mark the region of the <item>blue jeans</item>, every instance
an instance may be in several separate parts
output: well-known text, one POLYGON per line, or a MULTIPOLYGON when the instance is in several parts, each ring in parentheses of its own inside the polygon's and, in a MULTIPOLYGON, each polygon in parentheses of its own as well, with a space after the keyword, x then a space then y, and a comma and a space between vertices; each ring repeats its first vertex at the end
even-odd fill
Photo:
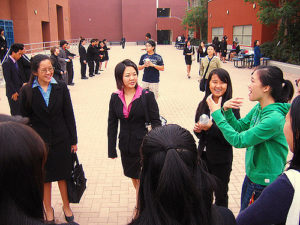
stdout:
POLYGON ((252 197, 254 201, 258 198, 263 190, 266 186, 253 183, 246 175, 245 177, 242 188, 241 201, 241 207, 240 212, 242 211, 249 206, 250 201, 252 197))

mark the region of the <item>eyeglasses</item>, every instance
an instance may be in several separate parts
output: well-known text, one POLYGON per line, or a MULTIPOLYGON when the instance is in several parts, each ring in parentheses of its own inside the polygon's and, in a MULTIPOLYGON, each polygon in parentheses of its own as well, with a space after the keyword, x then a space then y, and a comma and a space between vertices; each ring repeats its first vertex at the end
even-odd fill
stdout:
POLYGON ((54 71, 54 67, 50 67, 50 68, 41 69, 40 72, 44 74, 46 74, 48 72, 52 73, 54 71))
POLYGON ((296 79, 298 80, 295 80, 296 86, 298 87, 300 79, 296 79))

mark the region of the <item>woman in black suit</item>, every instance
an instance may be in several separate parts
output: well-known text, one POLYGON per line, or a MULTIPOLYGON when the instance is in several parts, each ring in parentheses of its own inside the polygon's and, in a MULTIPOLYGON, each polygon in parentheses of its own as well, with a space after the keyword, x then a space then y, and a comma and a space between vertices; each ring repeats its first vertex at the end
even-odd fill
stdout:
MULTIPOLYGON (((118 91, 112 94, 111 97, 109 106, 108 127, 108 157, 113 159, 117 157, 116 145, 118 129, 118 121, 120 121, 119 148, 121 155, 121 159, 123 167, 124 175, 132 179, 133 184, 138 194, 139 180, 139 176, 141 169, 140 161, 141 161, 139 150, 143 139, 147 131, 145 124, 146 122, 145 112, 142 100, 143 89, 137 84, 138 76, 138 69, 135 63, 128 59, 126 59, 115 66, 115 77, 118 91)), ((149 113, 149 118, 151 122, 152 128, 161 125, 158 106, 153 93, 154 92, 148 91, 144 93, 147 105, 147 109, 149 113)))
MULTIPOLYGON (((209 172, 218 178, 219 183, 215 195, 216 199, 214 204, 221 206, 228 207, 228 185, 232 168, 232 163, 233 157, 232 146, 227 142, 219 129, 213 120, 207 120, 205 124, 199 117, 204 114, 210 116, 210 112, 206 100, 211 93, 213 98, 217 103, 219 98, 222 98, 222 106, 228 100, 232 98, 232 88, 230 76, 227 71, 221 68, 219 68, 211 71, 211 72, 206 83, 205 95, 202 101, 200 102, 196 112, 194 132, 199 139, 199 145, 198 147, 201 157, 205 162, 209 172)), ((240 117, 239 110, 232 110, 238 120, 240 117)))
POLYGON ((87 54, 86 50, 84 46, 86 44, 86 40, 85 39, 81 39, 79 43, 79 52, 81 68, 81 79, 88 79, 86 75, 86 70, 87 58, 87 54))
POLYGON ((61 76, 65 73, 64 72, 61 67, 59 62, 58 55, 60 50, 59 48, 55 46, 50 49, 51 55, 50 57, 51 61, 52 64, 54 68, 54 72, 53 76, 56 81, 58 80, 63 81, 63 77, 61 76))
POLYGON ((45 166, 44 201, 45 211, 48 221, 54 221, 54 211, 51 205, 51 183, 57 180, 63 202, 63 211, 68 222, 73 221, 74 217, 70 208, 67 191, 66 179, 70 178, 72 166, 72 152, 77 152, 77 136, 76 127, 72 104, 69 92, 66 84, 60 81, 56 81, 53 77, 54 70, 48 56, 39 54, 32 58, 31 67, 32 65, 32 74, 29 82, 23 89, 21 93, 21 115, 30 119, 29 123, 34 130, 40 135, 47 145, 48 151, 48 157, 45 166))
POLYGON ((192 62, 192 57, 195 53, 194 48, 191 44, 190 41, 186 41, 188 42, 186 43, 183 51, 183 55, 185 56, 185 61, 187 68, 187 76, 190 80, 191 75, 190 77, 190 74, 192 62))
POLYGON ((105 69, 107 69, 107 64, 109 59, 108 50, 109 50, 111 49, 107 47, 107 39, 105 39, 103 40, 104 48, 103 46, 104 50, 104 56, 103 61, 105 61, 105 69))

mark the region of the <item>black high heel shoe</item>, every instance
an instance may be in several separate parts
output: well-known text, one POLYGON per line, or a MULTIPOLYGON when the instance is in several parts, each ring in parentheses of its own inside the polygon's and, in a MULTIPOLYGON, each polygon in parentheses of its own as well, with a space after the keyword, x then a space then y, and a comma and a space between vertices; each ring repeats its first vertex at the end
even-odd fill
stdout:
POLYGON ((66 221, 69 222, 69 223, 74 221, 74 216, 72 211, 72 216, 68 216, 70 217, 66 216, 66 215, 63 208, 62 207, 65 218, 66 221))
POLYGON ((45 220, 46 224, 55 224, 54 210, 53 207, 51 207, 53 212, 53 219, 52 220, 48 220, 47 218, 47 214, 46 217, 46 222, 45 220))

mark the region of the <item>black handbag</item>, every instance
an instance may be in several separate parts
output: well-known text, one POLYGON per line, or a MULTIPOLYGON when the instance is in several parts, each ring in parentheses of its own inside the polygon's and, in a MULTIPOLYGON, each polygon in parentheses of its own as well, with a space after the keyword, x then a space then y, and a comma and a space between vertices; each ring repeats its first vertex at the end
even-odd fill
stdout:
POLYGON ((67 180, 67 186, 69 202, 72 203, 79 203, 82 196, 86 188, 86 184, 87 180, 85 177, 85 175, 83 169, 82 164, 79 164, 78 158, 76 153, 73 153, 72 156, 72 167, 71 178, 67 180))
MULTIPOLYGON (((147 90, 148 91, 147 89, 143 89, 141 97, 142 102, 145 114, 146 120, 145 126, 149 132, 152 128, 151 123, 149 116, 147 104, 146 98, 145 94, 147 90)), ((164 117, 160 116, 161 125, 163 126, 167 124, 167 120, 164 117)))
POLYGON ((210 63, 213 58, 210 60, 209 61, 209 62, 205 72, 201 80, 200 81, 199 87, 200 91, 205 92, 206 80, 208 79, 205 79, 205 77, 207 73, 210 63))

